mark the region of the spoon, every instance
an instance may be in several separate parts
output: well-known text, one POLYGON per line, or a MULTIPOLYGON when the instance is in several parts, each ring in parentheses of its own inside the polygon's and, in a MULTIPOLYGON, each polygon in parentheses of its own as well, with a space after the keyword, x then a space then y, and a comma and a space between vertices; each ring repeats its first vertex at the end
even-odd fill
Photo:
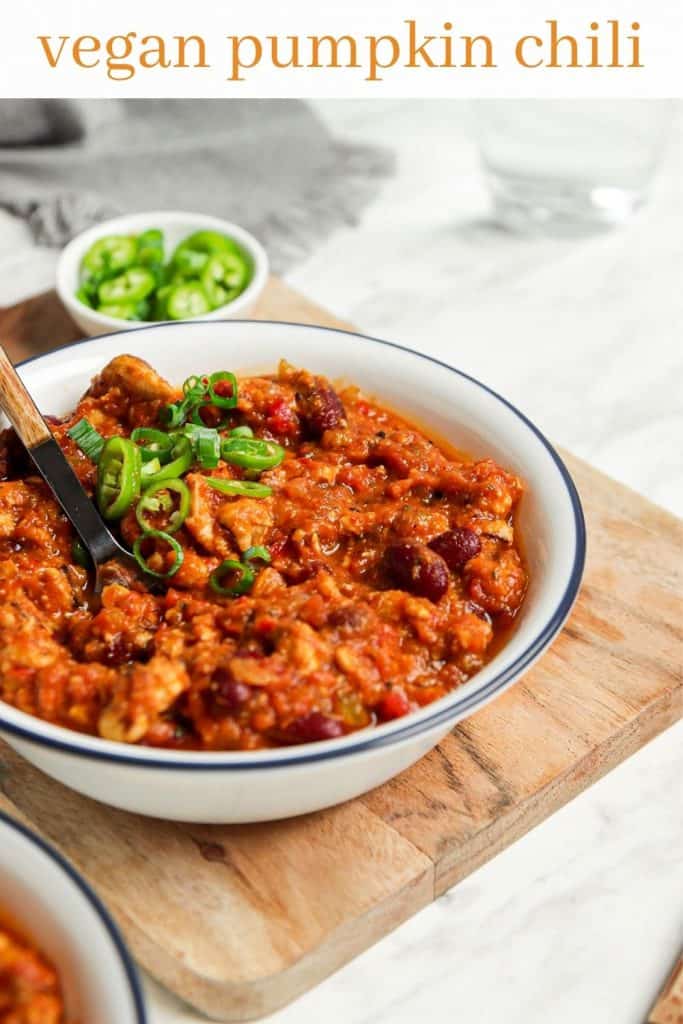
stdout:
POLYGON ((2 346, 0 344, 0 409, 4 412, 39 472, 75 529, 92 560, 95 571, 94 594, 100 594, 104 583, 101 570, 103 564, 113 558, 121 558, 135 565, 133 557, 114 537, 85 491, 2 346))

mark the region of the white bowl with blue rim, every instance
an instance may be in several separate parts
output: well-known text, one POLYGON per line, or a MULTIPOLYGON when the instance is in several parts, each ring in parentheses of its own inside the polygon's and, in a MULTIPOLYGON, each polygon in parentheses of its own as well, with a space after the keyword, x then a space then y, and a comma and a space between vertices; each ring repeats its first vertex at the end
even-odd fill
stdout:
POLYGON ((489 663, 464 685, 430 705, 393 722, 336 739, 292 747, 246 752, 183 752, 115 743, 55 726, 0 702, 0 735, 38 768, 79 792, 119 808, 168 819, 213 823, 233 823, 271 820, 309 812, 358 796, 391 778, 425 755, 461 720, 501 694, 529 669, 559 632, 578 594, 585 558, 585 526, 579 498, 566 466, 544 436, 522 413, 483 384, 437 360, 390 342, 315 326, 256 321, 188 322, 143 328, 81 342, 25 362, 19 371, 44 413, 60 414, 72 410, 93 376, 113 357, 126 352, 142 356, 171 381, 179 382, 199 369, 232 369, 242 373, 274 372, 280 358, 327 376, 351 382, 435 435, 476 457, 490 456, 523 478, 527 488, 517 515, 530 577, 528 593, 511 636, 489 663))
POLYGON ((118 929, 95 893, 79 874, 55 849, 15 820, 0 812, 0 910, 55 967, 59 975, 65 1004, 65 1021, 98 1024, 147 1024, 143 995, 136 970, 118 929))

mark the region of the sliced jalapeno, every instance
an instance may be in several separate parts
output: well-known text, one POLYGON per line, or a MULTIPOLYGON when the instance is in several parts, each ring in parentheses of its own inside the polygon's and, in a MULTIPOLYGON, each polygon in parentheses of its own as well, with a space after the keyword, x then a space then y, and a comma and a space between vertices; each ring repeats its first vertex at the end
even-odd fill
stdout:
POLYGON ((115 304, 106 304, 98 307, 96 311, 103 315, 116 319, 134 321, 139 319, 136 305, 131 303, 119 303, 115 304))
POLYGON ((209 258, 207 263, 201 274, 201 282, 213 310, 227 304, 240 294, 248 283, 250 271, 245 259, 242 255, 234 251, 227 251, 217 253, 209 258))
POLYGON ((130 304, 139 303, 154 291, 157 282, 151 271, 144 267, 132 267, 119 275, 102 283, 97 290, 101 305, 130 304))
POLYGON ((222 493, 255 498, 264 498, 272 495, 272 488, 266 485, 256 482, 240 480, 231 480, 218 477, 205 477, 205 482, 216 490, 222 493))
POLYGON ((114 235, 102 238, 95 242, 86 253, 82 262, 82 269, 86 277, 92 277, 102 280, 107 277, 120 272, 132 265, 136 257, 137 247, 135 239, 127 236, 114 235))
POLYGON ((176 539, 166 532, 158 530, 149 530, 137 537, 133 545, 133 555, 140 568, 146 573, 157 578, 166 579, 174 575, 180 568, 184 559, 183 549, 176 539), (170 547, 174 555, 174 560, 171 566, 164 571, 158 571, 150 567, 149 560, 159 554, 155 543, 153 552, 148 555, 143 554, 143 546, 150 541, 161 541, 170 547))
POLYGON ((168 316, 171 320, 184 320, 200 316, 210 311, 210 305, 203 287, 198 282, 189 282, 174 287, 166 298, 166 308, 168 316))
POLYGON ((175 439, 170 435, 158 429, 145 427, 134 428, 131 434, 131 438, 140 448, 143 463, 157 458, 162 465, 170 461, 175 439))
POLYGON ((104 518, 110 520, 120 519, 128 510, 140 494, 142 461, 139 449, 131 440, 116 436, 109 439, 103 447, 98 464, 97 487, 97 503, 104 518))
POLYGON ((284 458, 285 454, 284 448, 272 441, 259 440, 242 437, 229 436, 221 442, 221 456, 224 461, 243 468, 261 471, 272 468, 280 464, 284 458))
POLYGON ((222 233, 211 230, 200 230, 190 235, 179 244, 173 255, 173 262, 177 261, 178 256, 189 250, 198 253, 211 255, 236 249, 236 243, 222 233))
POLYGON ((142 233, 137 240, 137 262, 143 266, 149 267, 159 281, 164 258, 164 237, 163 232, 157 229, 151 229, 142 233))
POLYGON ((141 528, 145 531, 151 531, 157 527, 147 519, 148 514, 170 513, 174 506, 172 492, 179 496, 178 506, 168 518, 163 528, 166 533, 173 534, 180 528, 190 513, 191 503, 191 497, 189 489, 181 479, 170 479, 158 483, 145 490, 136 508, 136 518, 141 528))
POLYGON ((184 278, 190 278, 199 276, 204 269, 210 257, 206 253, 187 248, 180 247, 174 255, 172 265, 179 277, 184 278))

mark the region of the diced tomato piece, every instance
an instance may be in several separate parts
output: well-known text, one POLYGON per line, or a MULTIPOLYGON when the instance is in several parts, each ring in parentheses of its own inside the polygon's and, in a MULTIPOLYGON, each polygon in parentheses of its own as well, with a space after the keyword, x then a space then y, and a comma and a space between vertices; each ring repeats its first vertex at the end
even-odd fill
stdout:
POLYGON ((299 431, 299 421, 297 413, 287 401, 283 398, 278 398, 271 403, 267 410, 267 425, 269 430, 277 436, 292 437, 297 435, 299 431))

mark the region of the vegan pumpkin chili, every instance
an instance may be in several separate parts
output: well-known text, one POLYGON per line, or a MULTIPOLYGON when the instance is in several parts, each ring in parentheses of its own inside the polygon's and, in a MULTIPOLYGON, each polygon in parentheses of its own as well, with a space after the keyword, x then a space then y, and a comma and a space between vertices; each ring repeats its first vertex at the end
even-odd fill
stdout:
POLYGON ((18 934, 14 929, 0 920, 0 1024, 64 1024, 64 1006, 57 972, 33 944, 18 934))
POLYGON ((178 391, 137 358, 120 355, 98 375, 72 415, 52 422, 52 430, 82 482, 136 558, 139 568, 109 562, 100 601, 90 592, 86 553, 9 430, 0 446, 0 698, 41 719, 111 740, 177 749, 247 750, 327 739, 401 717, 451 692, 479 670, 503 640, 525 596, 527 578, 515 536, 514 513, 523 490, 521 481, 489 459, 474 462, 441 449, 421 431, 351 387, 337 392, 326 379, 282 363, 276 376, 236 379, 227 371, 189 378, 178 391))

